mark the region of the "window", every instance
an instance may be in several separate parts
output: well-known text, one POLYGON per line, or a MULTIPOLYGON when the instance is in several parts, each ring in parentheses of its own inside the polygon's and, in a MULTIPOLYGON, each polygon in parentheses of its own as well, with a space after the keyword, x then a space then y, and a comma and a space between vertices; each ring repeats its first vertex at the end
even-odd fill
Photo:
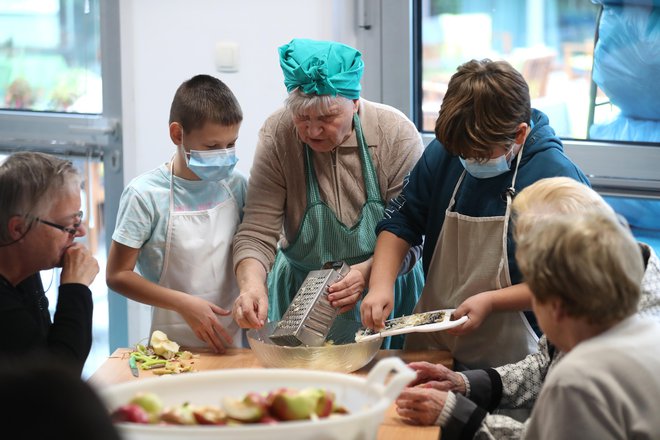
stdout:
POLYGON ((102 92, 100 54, 100 11, 96 0, 31 0, 4 0, 0 6, 0 95, 3 99, 0 103, 0 108, 25 110, 101 114, 102 110, 102 92))
MULTIPOLYGON (((0 160, 15 151, 41 151, 71 160, 83 176, 82 207, 88 234, 82 240, 94 253, 102 269, 91 286, 94 302, 93 345, 82 376, 88 377, 107 357, 110 350, 127 344, 126 304, 124 298, 108 294, 104 273, 106 257, 106 225, 114 225, 123 179, 121 166, 120 121, 121 116, 119 54, 119 0, 3 0, 0 4, 0 160)), ((59 284, 59 270, 43 271, 42 278, 53 313, 59 284)))
POLYGON ((557 133, 562 137, 586 139, 590 99, 590 77, 593 54, 595 27, 599 6, 587 1, 569 1, 553 0, 542 2, 492 0, 482 1, 437 1, 422 2, 421 19, 422 131, 433 131, 438 112, 449 80, 459 65, 471 59, 506 60, 522 73, 529 84, 532 106, 547 113, 557 133))
POLYGON ((427 143, 433 139, 435 123, 449 79, 458 65, 473 58, 505 59, 517 67, 529 83, 532 105, 548 115, 552 126, 562 138, 566 152, 590 178, 592 185, 626 217, 640 238, 657 244, 656 249, 660 250, 660 170, 660 90, 654 82, 660 75, 660 2, 643 0, 412 0, 408 2, 389 0, 359 1, 357 41, 367 60, 381 64, 379 69, 365 69, 364 97, 398 107, 416 123, 427 143))

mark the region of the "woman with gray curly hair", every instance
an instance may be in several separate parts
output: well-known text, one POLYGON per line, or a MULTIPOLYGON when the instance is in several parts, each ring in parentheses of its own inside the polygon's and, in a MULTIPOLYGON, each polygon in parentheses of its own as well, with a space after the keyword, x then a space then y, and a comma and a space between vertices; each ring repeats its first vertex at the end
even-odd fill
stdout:
MULTIPOLYGON (((259 328, 268 320, 280 320, 309 271, 321 269, 325 262, 343 260, 350 266, 350 273, 329 288, 329 301, 342 313, 341 318, 360 322, 359 301, 367 290, 376 238, 375 226, 386 214, 385 203, 398 195, 405 184, 407 175, 423 151, 421 138, 414 124, 399 111, 389 106, 368 101, 360 96, 363 64, 359 50, 337 42, 295 39, 279 48, 280 63, 289 95, 284 107, 271 115, 262 126, 250 178, 243 221, 234 239, 233 259, 241 294, 233 307, 234 318, 243 327, 259 328)), ((396 282, 392 317, 412 313, 423 285, 422 264, 400 264, 396 282)), ((391 348, 401 348, 403 340, 401 336, 384 343, 391 348)))

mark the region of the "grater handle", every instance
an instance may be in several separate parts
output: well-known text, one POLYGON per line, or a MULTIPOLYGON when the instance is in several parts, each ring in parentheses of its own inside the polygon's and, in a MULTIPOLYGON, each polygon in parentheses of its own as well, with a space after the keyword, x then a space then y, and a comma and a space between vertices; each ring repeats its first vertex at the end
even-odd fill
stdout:
POLYGON ((351 270, 350 265, 343 261, 339 260, 340 261, 329 261, 325 263, 322 267, 322 269, 332 269, 336 271, 341 277, 340 279, 346 276, 351 270))
POLYGON ((408 385, 416 376, 416 372, 409 367, 399 357, 389 357, 379 361, 367 376, 366 381, 368 385, 378 385, 385 386, 384 393, 384 396, 391 400, 396 398, 404 387, 408 385), (395 373, 386 385, 385 380, 393 369, 395 373))

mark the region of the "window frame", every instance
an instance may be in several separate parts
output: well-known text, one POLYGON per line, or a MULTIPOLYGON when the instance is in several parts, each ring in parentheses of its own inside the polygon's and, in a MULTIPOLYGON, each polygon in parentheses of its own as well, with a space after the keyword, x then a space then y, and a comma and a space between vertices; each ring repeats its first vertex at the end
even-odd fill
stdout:
MULTIPOLYGON (((107 247, 111 243, 121 192, 123 188, 122 131, 121 121, 122 115, 121 88, 119 0, 100 0, 100 41, 102 57, 101 64, 103 87, 103 113, 99 115, 68 113, 57 113, 10 110, 0 110, 0 151, 9 154, 14 152, 27 150, 67 156, 90 158, 104 162, 104 211, 105 237, 107 247)), ((109 322, 109 351, 128 345, 127 306, 126 298, 120 295, 113 295, 108 289, 109 322)))

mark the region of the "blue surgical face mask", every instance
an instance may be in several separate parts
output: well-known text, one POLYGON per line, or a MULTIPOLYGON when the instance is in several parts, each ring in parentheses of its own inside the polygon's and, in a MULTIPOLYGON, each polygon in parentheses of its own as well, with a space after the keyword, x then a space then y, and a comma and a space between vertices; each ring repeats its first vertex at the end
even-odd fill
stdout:
POLYGON ((209 150, 205 151, 199 150, 192 150, 186 153, 182 143, 181 147, 185 157, 188 168, 202 180, 217 181, 224 180, 230 176, 238 160, 235 154, 235 147, 225 149, 209 150))
POLYGON ((485 179, 495 177, 510 171, 510 163, 513 158, 513 155, 510 160, 508 157, 511 152, 513 152, 517 144, 514 144, 506 154, 497 157, 484 162, 479 162, 475 159, 465 159, 461 157, 459 159, 466 170, 469 174, 478 179, 485 179))

